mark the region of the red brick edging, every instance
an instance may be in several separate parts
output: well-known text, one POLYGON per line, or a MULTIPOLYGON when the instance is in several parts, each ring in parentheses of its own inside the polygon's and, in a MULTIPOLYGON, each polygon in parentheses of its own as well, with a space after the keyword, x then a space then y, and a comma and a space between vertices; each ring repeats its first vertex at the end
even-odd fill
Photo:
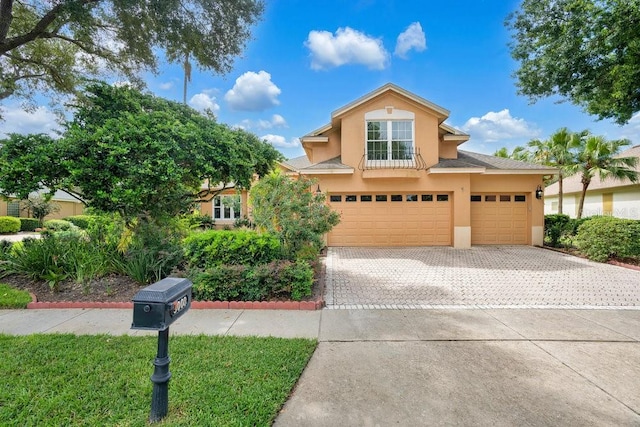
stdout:
MULTIPOLYGON (((324 308, 324 301, 322 299, 314 301, 250 301, 246 302, 240 301, 193 301, 190 308, 197 309, 254 309, 263 310, 267 309, 278 310, 318 310, 324 308)), ((53 302, 37 301, 37 296, 31 292, 32 302, 27 304, 27 309, 65 309, 69 308, 90 309, 96 308, 113 309, 133 309, 133 302, 84 302, 62 301, 53 302)))

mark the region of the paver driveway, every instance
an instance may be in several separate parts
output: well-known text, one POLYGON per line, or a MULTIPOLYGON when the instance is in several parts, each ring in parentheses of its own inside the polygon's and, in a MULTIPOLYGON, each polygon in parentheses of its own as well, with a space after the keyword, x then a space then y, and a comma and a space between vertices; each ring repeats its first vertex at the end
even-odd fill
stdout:
POLYGON ((467 250, 447 247, 379 248, 330 247, 326 259, 326 280, 325 299, 328 308, 457 308, 461 307, 502 308, 640 308, 640 271, 590 261, 541 248, 522 246, 477 246, 467 250))

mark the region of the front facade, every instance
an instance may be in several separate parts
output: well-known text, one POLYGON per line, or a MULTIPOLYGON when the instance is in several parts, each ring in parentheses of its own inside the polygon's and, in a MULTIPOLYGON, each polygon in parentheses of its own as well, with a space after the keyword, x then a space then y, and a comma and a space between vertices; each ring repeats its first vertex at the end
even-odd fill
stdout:
MULTIPOLYGON (((610 178, 603 180, 596 176, 592 180, 587 190, 583 211, 583 217, 598 215, 606 215, 621 218, 640 220, 640 183, 633 183, 627 180, 618 181, 610 178)), ((581 178, 578 174, 563 179, 563 213, 573 218, 577 217, 582 188, 581 178)), ((559 186, 557 182, 545 188, 545 214, 557 214, 559 210, 559 186)), ((619 154, 618 157, 635 157, 640 158, 640 144, 619 154)), ((640 161, 635 170, 640 174, 640 161)))
POLYGON ((543 182, 543 176, 555 174, 555 169, 459 150, 459 146, 470 137, 444 123, 449 114, 447 110, 392 84, 388 84, 331 113, 331 123, 300 138, 307 156, 289 160, 282 165, 290 175, 301 174, 318 180, 319 190, 326 193, 328 202, 341 216, 341 223, 326 236, 328 246, 414 246, 439 245, 467 248, 472 245, 493 244, 543 245, 543 202, 535 197, 536 191, 543 182))
MULTIPOLYGON (((66 193, 62 191, 56 191, 51 200, 56 206, 58 210, 46 216, 46 219, 62 219, 71 216, 79 215, 83 214, 84 208, 84 204, 66 193)), ((18 199, 10 198, 7 200, 3 200, 0 204, 0 216, 28 217, 28 213, 25 211, 24 206, 18 199)))

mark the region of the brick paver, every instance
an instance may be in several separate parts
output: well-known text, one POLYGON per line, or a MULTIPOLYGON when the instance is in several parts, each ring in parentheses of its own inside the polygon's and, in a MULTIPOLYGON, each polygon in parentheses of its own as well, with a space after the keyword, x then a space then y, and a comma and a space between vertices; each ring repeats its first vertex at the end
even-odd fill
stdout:
POLYGON ((640 271, 598 263, 540 248, 521 246, 480 246, 465 250, 446 247, 381 248, 329 247, 326 262, 326 284, 325 299, 328 308, 495 308, 640 308, 640 271))

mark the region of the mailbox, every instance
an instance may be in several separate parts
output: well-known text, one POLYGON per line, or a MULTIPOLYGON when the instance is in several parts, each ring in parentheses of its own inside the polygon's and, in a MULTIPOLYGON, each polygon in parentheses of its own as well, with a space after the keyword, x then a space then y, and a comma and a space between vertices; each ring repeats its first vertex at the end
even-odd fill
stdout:
POLYGON ((187 279, 170 277, 161 280, 139 291, 133 298, 133 320, 131 328, 134 329, 153 330, 162 331, 168 328, 171 324, 185 313, 190 308, 192 295, 192 283, 187 279))

